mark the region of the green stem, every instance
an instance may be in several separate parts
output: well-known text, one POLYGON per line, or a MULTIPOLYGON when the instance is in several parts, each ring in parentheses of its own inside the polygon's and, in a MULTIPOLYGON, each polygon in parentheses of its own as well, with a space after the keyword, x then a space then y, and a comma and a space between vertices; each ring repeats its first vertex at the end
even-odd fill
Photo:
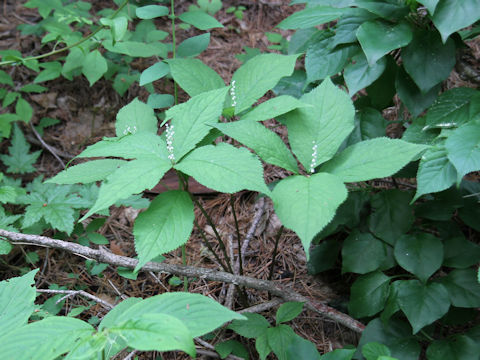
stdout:
POLYGON ((197 228, 199 231, 204 243, 208 249, 214 256, 217 261, 221 266, 224 270, 226 272, 228 272, 229 271, 227 267, 218 256, 211 246, 207 239, 203 230, 199 225, 197 221, 195 220, 194 219, 194 224, 197 228))
MULTIPOLYGON (((84 38, 73 44, 57 50, 53 50, 47 53, 41 55, 30 57, 25 58, 20 61, 23 62, 45 58, 54 55, 58 54, 80 45, 88 40, 94 36, 100 31, 106 28, 107 26, 103 25, 84 38)), ((120 6, 109 18, 112 19, 127 5, 128 1, 129 0, 125 0, 120 6)), ((13 64, 19 62, 20 60, 10 60, 6 61, 0 62, 0 66, 13 64)))
POLYGON ((277 253, 278 246, 279 240, 280 239, 283 232, 284 226, 282 225, 278 231, 276 235, 275 242, 270 269, 268 280, 272 280, 273 275, 274 271, 275 260, 277 253))
POLYGON ((424 337, 431 341, 434 341, 434 339, 430 336, 423 330, 420 330, 420 334, 421 332, 423 336, 426 336, 424 337))
POLYGON ((239 265, 239 269, 240 275, 243 275, 243 268, 242 259, 241 254, 242 256, 241 249, 241 242, 239 228, 238 222, 234 205, 234 200, 233 195, 230 195, 230 204, 231 206, 234 219, 236 232, 237 237, 238 255, 239 265))

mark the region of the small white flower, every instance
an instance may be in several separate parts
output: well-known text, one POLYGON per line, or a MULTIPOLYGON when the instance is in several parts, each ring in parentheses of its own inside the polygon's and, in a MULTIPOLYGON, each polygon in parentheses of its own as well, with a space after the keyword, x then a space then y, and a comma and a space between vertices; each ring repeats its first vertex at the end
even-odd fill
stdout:
POLYGON ((123 132, 124 135, 126 135, 130 133, 132 134, 136 133, 137 129, 137 127, 135 126, 133 126, 133 131, 132 128, 129 126, 127 126, 127 127, 123 132))
POLYGON ((175 162, 175 157, 173 151, 174 151, 173 142, 174 134, 175 134, 174 129, 174 125, 170 126, 167 122, 166 127, 166 140, 167 148, 168 154, 169 152, 168 158, 171 162, 175 162))
POLYGON ((235 86, 235 80, 233 80, 231 84, 230 94, 232 101, 232 106, 235 107, 237 103, 236 101, 235 86))
POLYGON ((315 172, 315 168, 317 164, 317 158, 318 154, 317 151, 318 147, 314 140, 313 142, 312 151, 312 158, 310 166, 310 173, 314 174, 313 173, 315 172))

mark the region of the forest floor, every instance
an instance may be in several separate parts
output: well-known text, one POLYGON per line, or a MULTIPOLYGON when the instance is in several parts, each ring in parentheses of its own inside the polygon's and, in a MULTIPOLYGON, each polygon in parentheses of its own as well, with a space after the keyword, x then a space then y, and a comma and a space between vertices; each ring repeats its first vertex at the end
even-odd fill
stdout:
MULTIPOLYGON (((70 81, 62 78, 47 82, 48 92, 29 96, 28 100, 35 107, 32 122, 35 126, 44 116, 62 121, 57 125, 46 129, 41 139, 53 147, 66 163, 88 146, 106 136, 113 136, 115 116, 119 109, 137 97, 144 102, 148 96, 146 90, 134 83, 122 98, 113 90, 111 82, 101 79, 91 88, 83 76, 70 81)), ((5 258, 7 265, 0 265, 2 279, 18 275, 17 269, 28 265, 25 261, 25 252, 35 251, 40 259, 34 266, 40 268, 35 285, 39 288, 48 288, 54 284, 72 289, 81 288, 111 303, 117 303, 125 297, 147 297, 168 291, 180 291, 182 286, 169 284, 170 275, 140 272, 136 280, 124 278, 111 266, 106 267, 100 275, 93 275, 87 269, 83 258, 57 250, 18 246, 5 258)), ((265 32, 279 32, 275 27, 281 20, 302 7, 288 7, 289 0, 224 0, 222 9, 215 17, 226 27, 212 30, 210 46, 199 58, 220 74, 227 84, 240 63, 234 55, 242 53, 245 46, 267 52, 269 44, 265 32), (245 5, 243 21, 224 11, 228 6, 245 5)), ((293 232, 285 230, 280 239, 278 254, 274 262, 273 280, 302 294, 326 303, 345 303, 348 299, 348 289, 354 278, 347 274, 341 276, 336 272, 328 272, 322 277, 308 275, 305 253, 299 240, 293 232)), ((272 203, 267 199, 262 209, 254 193, 242 192, 233 196, 241 235, 246 235, 256 214, 261 213, 261 220, 249 244, 244 271, 245 275, 267 280, 271 268, 275 237, 281 225, 274 213, 272 203)), ((3 0, 0 4, 0 49, 18 49, 24 56, 41 54, 49 50, 41 45, 41 39, 23 35, 15 29, 19 24, 39 22, 40 18, 36 10, 23 7, 25 1, 3 0)), ((331 320, 306 310, 290 324, 297 333, 315 343, 321 353, 349 344, 356 344, 357 334, 331 320)), ((132 228, 133 222, 140 211, 132 208, 120 207, 111 210, 111 214, 99 232, 110 241, 109 250, 118 255, 135 256, 132 228)), ((199 199, 218 227, 220 233, 227 241, 227 246, 237 252, 234 222, 229 195, 206 194, 199 188, 199 199)), ((236 310, 241 309, 241 305, 227 296, 228 285, 199 279, 189 282, 189 291, 206 295, 236 310)), ((218 269, 215 259, 204 246, 198 233, 194 232, 186 246, 187 264, 218 269)), ((64 169, 48 150, 44 150, 36 165, 38 172, 21 177, 26 182, 39 175, 49 178, 64 169)), ((18 84, 25 84, 32 81, 35 75, 25 67, 12 67, 9 72, 18 84)), ((172 353, 138 353, 140 359, 183 359, 183 355, 172 353)), ((268 293, 247 289, 250 305, 268 301, 268 293)), ((79 315, 85 321, 95 316, 101 318, 106 311, 97 304, 79 315)), ((35 150, 43 148, 28 125, 22 128, 35 150)), ((196 211, 198 222, 213 242, 212 229, 200 212, 196 211)), ((132 68, 141 71, 153 64, 153 60, 140 58, 132 64, 132 68)), ((64 309, 87 304, 84 298, 67 298, 64 309)), ((159 93, 173 93, 171 83, 160 81, 155 85, 159 93)), ((166 255, 166 263, 181 264, 182 260, 178 250, 166 255)), ((198 34, 195 29, 183 30, 177 30, 179 41, 198 34)), ((186 11, 191 1, 176 0, 176 14, 186 11)), ((267 180, 280 179, 283 175, 272 167, 267 169, 267 180)), ((111 1, 93 1, 95 9, 113 6, 111 1)), ((158 21, 158 28, 169 32, 169 22, 158 21)), ((143 196, 151 199, 161 190, 161 186, 143 196)), ((7 152, 8 140, 0 142, 0 153, 7 152)), ((399 109, 391 109, 389 120, 396 120, 399 109)), ((272 320, 275 308, 261 314, 272 320)), ((229 332, 221 332, 222 341, 234 336, 229 332)), ((252 360, 257 356, 251 341, 249 347, 252 360)), ((41 303, 51 296, 42 295, 36 301, 41 303)), ((186 94, 180 92, 180 102, 187 99, 186 94)), ((124 352, 116 358, 123 358, 128 354, 124 352)), ((284 36, 289 36, 289 32, 280 32, 284 36)))

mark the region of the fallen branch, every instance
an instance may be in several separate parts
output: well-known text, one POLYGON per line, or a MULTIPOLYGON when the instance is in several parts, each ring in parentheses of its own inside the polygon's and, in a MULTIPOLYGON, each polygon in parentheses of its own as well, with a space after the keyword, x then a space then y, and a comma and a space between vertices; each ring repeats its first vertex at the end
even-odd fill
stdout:
MULTIPOLYGON (((285 301, 293 301, 304 302, 307 308, 314 311, 343 325, 352 330, 360 333, 364 330, 365 326, 349 316, 340 312, 335 309, 315 300, 302 295, 290 289, 270 281, 253 278, 205 268, 158 263, 149 262, 141 269, 145 271, 163 272, 180 276, 185 276, 191 278, 197 277, 212 281, 223 282, 247 287, 263 291, 267 291, 273 295, 278 297, 285 301)), ((80 256, 95 260, 102 263, 134 269, 137 266, 138 260, 123 256, 116 255, 102 248, 97 250, 84 246, 75 243, 58 240, 43 236, 23 234, 0 229, 0 236, 4 237, 13 244, 35 245, 39 246, 64 250, 80 256)))
POLYGON ((56 302, 56 304, 57 304, 65 299, 65 298, 80 295, 92 300, 100 304, 106 308, 106 309, 110 310, 114 308, 114 305, 113 305, 108 302, 101 299, 82 290, 62 290, 42 289, 37 289, 36 291, 40 293, 59 294, 67 294, 56 302))

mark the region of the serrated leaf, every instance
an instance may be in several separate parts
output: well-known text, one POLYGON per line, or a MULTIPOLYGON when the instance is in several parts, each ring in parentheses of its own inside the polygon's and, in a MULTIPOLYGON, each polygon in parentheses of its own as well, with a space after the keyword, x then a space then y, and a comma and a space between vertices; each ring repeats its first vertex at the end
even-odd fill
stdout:
POLYGON ((18 125, 14 125, 13 129, 13 133, 11 141, 11 145, 9 148, 9 155, 1 154, 0 159, 7 167, 7 172, 12 173, 18 173, 22 174, 36 171, 36 169, 33 165, 41 153, 41 150, 29 153, 30 147, 18 125))
POLYGON ((40 66, 45 70, 43 70, 35 77, 34 82, 34 83, 38 83, 47 81, 52 80, 60 76, 62 70, 62 66, 60 62, 56 61, 52 62, 42 63, 40 66))
POLYGON ((38 270, 38 269, 29 272, 21 277, 17 277, 6 280, 0 282, 0 322, 2 323, 2 327, 0 327, 0 338, 28 323, 28 319, 35 309, 34 302, 36 295, 34 284, 34 277, 38 270))
POLYGON ((358 54, 352 58, 351 63, 345 66, 344 74, 344 78, 348 88, 350 96, 355 95, 360 90, 370 85, 382 75, 386 68, 387 61, 384 57, 378 60, 375 64, 369 65, 366 57, 362 54, 358 54))
POLYGON ((91 325, 81 320, 75 318, 69 317, 52 316, 36 322, 31 323, 12 331, 0 338, 2 345, 2 355, 7 359, 29 360, 54 359, 71 350, 84 338, 92 336, 94 329, 91 325))
POLYGON ((219 123, 215 125, 217 129, 255 151, 260 158, 266 162, 278 166, 295 173, 299 173, 296 161, 291 153, 279 136, 269 130, 259 123, 251 121, 242 120, 228 123, 219 123))
POLYGON ((447 157, 447 152, 444 146, 440 145, 428 149, 422 157, 419 166, 417 174, 417 191, 414 198, 412 199, 412 203, 425 194, 439 192, 447 189, 454 184, 457 178, 457 172, 452 164, 447 157))
POLYGON ((442 278, 440 282, 447 290, 450 300, 453 306, 469 308, 478 308, 480 305, 480 283, 478 283, 474 269, 461 269, 457 270, 453 270, 448 276, 442 278))
POLYGON ((443 266, 458 268, 466 268, 476 264, 480 258, 480 247, 479 245, 467 240, 462 236, 457 237, 450 237, 444 241, 444 254, 443 266))
MULTIPOLYGON (((263 54, 256 56, 248 61, 235 72, 232 78, 232 88, 231 92, 235 94, 236 98, 235 103, 235 114, 238 114, 247 109, 269 90, 273 88, 279 81, 283 77, 292 75, 298 55, 281 55, 280 54, 263 54), (233 83, 235 80, 235 87, 233 90, 233 83)), ((234 102, 231 100, 232 107, 234 102)))
POLYGON ((457 171, 457 184, 459 184, 463 176, 473 171, 480 170, 480 123, 471 122, 464 125, 453 131, 447 139, 445 143, 445 147, 447 151, 447 157, 455 167, 457 171))
POLYGON ((160 313, 146 314, 134 319, 130 319, 118 326, 108 329, 113 335, 117 335, 121 337, 125 340, 126 344, 138 350, 149 351, 155 350, 160 351, 182 350, 194 358, 196 353, 192 337, 187 327, 178 318, 168 314, 160 313))
POLYGON ((277 27, 281 29, 302 29, 307 28, 329 22, 338 19, 342 15, 343 11, 342 9, 336 8, 329 6, 314 6, 316 7, 307 8, 303 10, 296 12, 282 21, 277 27))
POLYGON ((360 233, 357 231, 353 231, 345 240, 342 249, 342 272, 352 272, 360 274, 364 274, 379 269, 381 265, 386 259, 387 253, 385 246, 382 242, 369 233, 360 233))
POLYGON ((276 213, 285 226, 295 231, 300 238, 308 258, 309 254, 308 250, 313 237, 318 233, 330 222, 339 206, 347 197, 347 191, 345 185, 335 176, 325 173, 318 173, 309 177, 301 176, 292 176, 282 180, 276 185, 272 193, 272 197, 276 213))
POLYGON ((173 141, 173 152, 176 161, 180 161, 182 157, 195 147, 212 129, 209 125, 217 123, 222 112, 224 103, 228 88, 225 87, 218 89, 202 93, 190 99, 189 101, 171 109, 167 113, 167 118, 172 114, 171 128, 174 132, 173 141))
POLYGON ((125 106, 120 109, 116 117, 116 126, 115 124, 116 134, 118 137, 132 133, 132 134, 146 132, 156 134, 158 130, 157 119, 152 108, 136 98, 125 106))
POLYGON ((474 23, 476 21, 480 19, 480 9, 476 0, 448 0, 450 1, 443 0, 438 3, 432 18, 433 22, 442 36, 443 43, 445 43, 450 35, 455 32, 474 23))
POLYGON ((153 188, 160 180, 163 176, 172 166, 168 160, 155 156, 146 156, 135 160, 130 161, 123 165, 106 177, 100 188, 98 197, 92 208, 82 217, 81 221, 87 218, 93 214, 99 211, 107 208, 113 204, 118 200, 126 198, 133 194, 137 194, 147 189, 153 188))
POLYGON ((396 259, 400 266, 417 276, 422 282, 426 282, 429 277, 435 273, 441 266, 443 259, 443 246, 441 240, 428 233, 421 233, 414 236, 410 235, 405 235, 401 237, 395 242, 394 253, 396 259))
POLYGON ((207 49, 210 42, 210 33, 206 33, 204 34, 188 38, 179 44, 177 50, 177 56, 182 58, 185 57, 194 57, 198 55, 202 52, 207 49))
POLYGON ((89 82, 90 86, 91 86, 103 76, 107 72, 108 68, 107 61, 98 50, 94 50, 85 56, 82 68, 82 72, 85 76, 89 82))
POLYGON ((208 30, 214 28, 223 28, 224 26, 219 22, 215 18, 208 14, 200 11, 187 11, 179 15, 180 20, 193 26, 198 29, 203 30, 208 30))
POLYGON ((271 327, 266 330, 266 334, 269 347, 272 349, 276 356, 280 360, 287 360, 287 350, 289 346, 294 340, 297 335, 295 333, 292 328, 286 325, 282 324, 275 327, 271 327))
POLYGON ((438 128, 450 128, 457 127, 469 121, 470 119, 469 109, 471 98, 479 92, 470 88, 461 87, 450 89, 440 95, 433 105, 430 108, 426 116, 426 125, 425 129, 438 128))
POLYGON ((423 284, 417 280, 410 280, 406 281, 399 281, 398 292, 398 304, 407 317, 413 329, 414 335, 424 327, 439 319, 446 314, 450 306, 450 302, 446 288, 442 285, 438 283, 423 284))
POLYGON ((235 319, 244 320, 244 316, 236 313, 222 306, 215 301, 207 297, 198 294, 182 292, 176 292, 174 293, 166 293, 148 298, 137 303, 124 310, 108 327, 112 327, 125 321, 137 319, 145 314, 166 314, 176 317, 184 323, 194 338, 205 334, 217 328, 227 322, 235 319))
POLYGON ((422 93, 426 93, 449 76, 456 62, 456 48, 455 43, 451 38, 443 45, 439 34, 433 31, 416 32, 412 41, 402 52, 403 65, 405 69, 420 89, 422 93))
POLYGON ((447 339, 437 340, 431 343, 426 352, 427 358, 429 360, 442 360, 446 359, 453 360, 478 360, 480 351, 480 346, 477 342, 465 335, 458 334, 448 338, 447 339))
POLYGON ((164 16, 169 14, 169 10, 166 6, 156 5, 146 5, 148 6, 144 6, 136 8, 136 15, 141 19, 152 19, 158 17, 164 16))
POLYGON ((187 242, 193 228, 194 213, 192 200, 187 192, 175 190, 166 192, 159 195, 150 204, 149 208, 138 216, 134 226, 135 248, 139 257, 139 261, 135 269, 136 272, 149 261, 157 256, 171 251, 179 247, 187 242))
POLYGON ((213 70, 198 59, 193 59, 187 58, 185 59, 169 59, 168 62, 172 76, 177 83, 192 97, 204 92, 221 88, 225 86, 223 79, 213 70))
POLYGON ((233 330, 238 334, 244 337, 249 338, 258 338, 262 334, 264 334, 267 328, 270 327, 270 323, 261 315, 254 313, 243 313, 247 320, 235 320, 226 328, 233 330))
POLYGON ((321 172, 328 172, 337 176, 345 182, 351 182, 364 181, 376 178, 381 178, 389 176, 397 172, 406 165, 417 155, 427 147, 423 145, 413 144, 397 139, 384 138, 376 138, 360 142, 350 146, 321 167, 321 172))
POLYGON ((302 312, 304 303, 300 302, 286 302, 280 306, 276 313, 276 325, 290 321, 297 317, 301 312, 302 312))
POLYGON ((175 169, 179 170, 195 178, 198 182, 207 187, 220 192, 233 193, 246 189, 261 192, 267 194, 270 192, 265 184, 263 177, 263 170, 259 160, 245 148, 237 148, 224 142, 216 146, 209 145, 198 148, 185 157, 181 162, 175 165, 175 169))
POLYGON ((271 99, 270 99, 258 105, 241 117, 241 120, 250 121, 262 121, 274 118, 278 116, 286 113, 295 109, 304 107, 308 108, 312 108, 312 106, 301 101, 291 96, 285 95, 281 95, 271 99))
POLYGON ((110 159, 102 159, 100 160, 95 160, 73 166, 61 172, 54 177, 44 182, 48 183, 65 184, 85 183, 89 183, 97 181, 104 180, 107 176, 113 172, 126 162, 122 160, 110 159))
POLYGON ((374 65, 378 60, 391 51, 408 45, 412 39, 413 35, 411 28, 407 23, 403 22, 394 25, 378 20, 364 22, 359 28, 356 33, 358 39, 370 66, 374 65))
POLYGON ((413 224, 415 219, 413 215, 413 209, 410 205, 411 195, 410 193, 398 190, 388 190, 376 194, 372 196, 371 204, 373 211, 369 218, 369 228, 375 235, 391 245, 394 245, 396 239, 409 230, 413 224))
POLYGON ((352 130, 354 126, 354 109, 351 100, 347 94, 332 84, 331 79, 326 79, 317 87, 309 93, 302 96, 301 101, 313 106, 313 108, 299 108, 285 115, 286 124, 288 129, 289 141, 293 151, 299 160, 308 171, 313 166, 313 168, 333 157, 344 140, 352 130), (315 161, 313 162, 313 146, 317 145, 317 151, 315 161))
POLYGON ((349 307, 349 313, 356 318, 358 318, 375 315, 383 309, 389 293, 389 282, 391 278, 378 271, 369 274, 360 276, 353 284, 351 288, 349 307))
POLYGON ((139 83, 140 87, 151 83, 162 78, 168 74, 170 70, 169 66, 165 63, 160 61, 151 66, 143 71, 140 76, 139 83))

